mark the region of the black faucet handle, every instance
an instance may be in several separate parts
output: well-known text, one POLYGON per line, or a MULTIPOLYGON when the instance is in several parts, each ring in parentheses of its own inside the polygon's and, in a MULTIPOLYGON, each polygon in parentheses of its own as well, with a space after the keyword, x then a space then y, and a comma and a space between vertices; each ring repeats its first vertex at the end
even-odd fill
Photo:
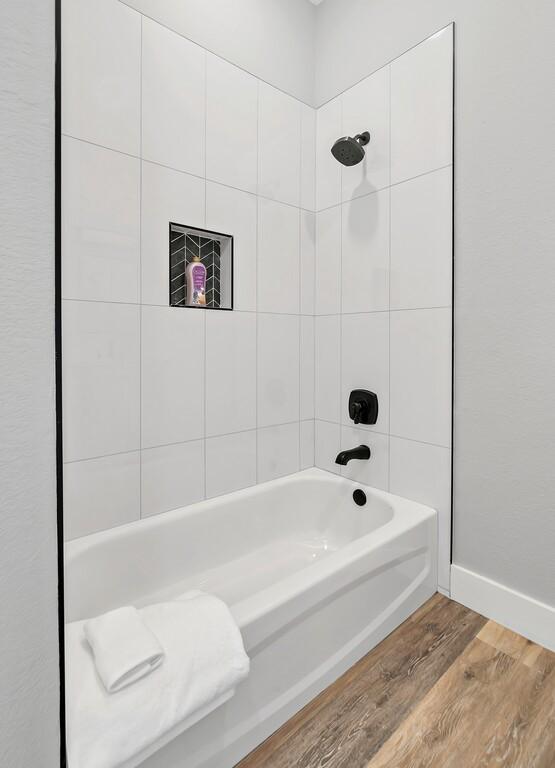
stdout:
POLYGON ((357 389, 350 393, 348 408, 349 408, 349 415, 355 424, 376 424, 378 416, 378 399, 375 393, 361 389, 357 389))

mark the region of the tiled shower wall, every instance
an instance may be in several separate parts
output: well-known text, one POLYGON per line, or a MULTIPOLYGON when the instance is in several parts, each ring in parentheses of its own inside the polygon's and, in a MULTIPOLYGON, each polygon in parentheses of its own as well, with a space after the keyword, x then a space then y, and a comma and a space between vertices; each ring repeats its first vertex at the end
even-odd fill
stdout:
POLYGON ((74 538, 313 466, 315 110, 263 82, 115 0, 63 0, 63 282, 64 514, 66 538, 74 538), (235 235, 235 308, 231 313, 168 307, 168 221, 235 235))
POLYGON ((340 449, 368 442, 373 452, 370 462, 353 462, 341 470, 347 476, 436 507, 440 515, 440 585, 449 588, 451 457, 452 138, 452 28, 440 32, 316 111, 115 0, 63 0, 63 311, 65 536, 72 538, 255 484, 314 465, 337 473, 334 457, 340 449), (233 313, 168 307, 168 221, 235 235, 235 292, 233 313), (376 427, 354 427, 347 417, 348 391, 360 387, 376 391, 381 409, 376 427), (330 147, 339 136, 371 131, 364 162, 349 169, 332 159, 330 147))
POLYGON ((370 462, 353 462, 340 470, 344 475, 435 507, 439 513, 439 584, 449 590, 451 483, 452 339, 452 122, 453 28, 449 26, 320 108, 317 113, 316 265, 315 316, 315 465, 338 473, 334 460, 337 452, 366 442, 373 452, 370 462), (354 427, 348 416, 348 394, 354 387, 375 390, 379 399, 379 417, 375 427, 354 427), (364 162, 351 168, 340 166, 329 154, 334 139, 367 130, 372 134, 364 162))

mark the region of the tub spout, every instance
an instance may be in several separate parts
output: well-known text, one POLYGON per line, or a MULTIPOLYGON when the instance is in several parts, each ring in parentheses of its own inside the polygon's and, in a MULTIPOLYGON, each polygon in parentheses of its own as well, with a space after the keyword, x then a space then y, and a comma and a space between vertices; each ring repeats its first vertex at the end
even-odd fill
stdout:
POLYGON ((349 450, 339 452, 334 462, 340 465, 347 465, 349 461, 353 459, 366 460, 370 459, 371 453, 369 446, 361 445, 357 447, 349 450))

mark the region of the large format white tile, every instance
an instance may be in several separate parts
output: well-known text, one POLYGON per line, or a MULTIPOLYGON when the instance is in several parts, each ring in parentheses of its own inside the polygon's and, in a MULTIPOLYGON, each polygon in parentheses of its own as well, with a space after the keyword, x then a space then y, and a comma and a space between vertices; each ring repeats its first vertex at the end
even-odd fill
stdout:
POLYGON ((315 422, 312 420, 302 421, 300 425, 300 468, 301 470, 313 467, 315 463, 315 422))
POLYGON ((234 284, 234 309, 252 312, 256 310, 256 260, 257 238, 257 200, 254 195, 219 184, 207 181, 206 190, 206 225, 208 229, 233 236, 234 284))
POLYGON ((130 452, 66 464, 64 468, 64 539, 69 540, 140 519, 140 451, 130 452))
POLYGON ((200 501, 204 496, 204 441, 200 440, 174 445, 164 446, 141 451, 141 499, 142 505, 141 516, 145 517, 165 512, 200 501))
POLYGON ((391 190, 391 308, 396 309, 450 306, 452 296, 452 177, 451 166, 394 186, 391 190))
POLYGON ((420 310, 397 311, 391 313, 390 376, 390 431, 392 435, 449 447, 451 443, 451 309, 428 309, 420 310))
POLYGON ((315 277, 315 315, 339 313, 341 305, 341 205, 316 213, 316 254, 315 277))
POLYGON ((135 155, 140 153, 140 119, 141 15, 117 0, 71 0, 62 4, 63 52, 64 61, 62 71, 62 131, 72 136, 135 155))
POLYGON ((346 465, 341 467, 341 475, 352 480, 382 490, 389 490, 389 436, 377 433, 370 433, 360 428, 343 426, 341 430, 341 450, 348 450, 365 444, 370 448, 371 454, 370 459, 366 460, 353 459, 346 465))
POLYGON ((258 205, 258 310, 262 312, 285 313, 299 313, 300 290, 299 286, 300 264, 299 244, 300 236, 300 209, 281 203, 259 198, 258 205))
POLYGON ((259 122, 258 139, 259 143, 258 162, 258 193, 266 197, 298 206, 300 202, 301 129, 301 115, 300 102, 292 97, 263 82, 259 82, 259 122))
POLYGON ((387 310, 389 306, 389 190, 384 190, 364 197, 355 199, 343 205, 342 220, 342 312, 363 312, 387 310))
POLYGON ((453 73, 453 28, 451 24, 391 63, 391 174, 393 183, 442 167, 452 162, 453 73))
POLYGON ((299 422, 292 424, 287 424, 265 428, 258 430, 258 452, 257 463, 258 482, 264 482, 299 471, 300 462, 299 453, 299 422))
POLYGON ((315 317, 315 418, 336 422, 340 422, 340 334, 341 318, 337 316, 315 317))
POLYGON ((207 99, 206 132, 207 147, 206 166, 207 178, 250 192, 257 193, 257 122, 258 82, 254 77, 214 55, 207 53, 207 99))
POLYGON ((267 426, 299 420, 299 391, 300 387, 299 356, 299 336, 300 332, 299 317, 287 315, 278 315, 258 314, 258 426, 267 426))
POLYGON ((143 306, 142 314, 142 447, 151 447, 196 439, 204 436, 204 409, 205 387, 204 373, 205 335, 205 312, 200 310, 170 307, 157 307, 143 306))
POLYGON ((451 451, 447 448, 391 437, 390 444, 390 489, 392 493, 430 506, 438 511, 439 557, 438 582, 447 591, 450 586, 451 510, 451 451))
POLYGON ((68 298, 137 303, 139 299, 140 205, 140 161, 129 156, 70 138, 63 137, 62 221, 63 225, 63 297, 68 298))
POLYGON ((341 428, 339 424, 316 420, 315 423, 315 466, 319 468, 336 474, 340 474, 340 466, 334 462, 340 450, 341 442, 341 428))
POLYGON ((206 441, 206 494, 208 498, 236 491, 256 484, 257 462, 257 442, 256 431, 249 431, 211 438, 206 441))
POLYGON ((314 317, 301 317, 300 324, 301 331, 300 346, 300 374, 301 378, 300 383, 300 395, 301 399, 300 410, 300 419, 314 419, 315 371, 314 325, 314 317))
POLYGON ((205 51, 176 33, 145 17, 143 21, 142 74, 142 158, 160 163, 176 169, 203 176, 205 171, 205 74, 206 70, 205 51))
POLYGON ((64 460, 68 461, 139 449, 140 420, 139 405, 139 354, 140 322, 138 306, 95 302, 67 301, 63 302, 63 370, 64 460))
POLYGON ((366 131, 370 132, 370 142, 365 147, 365 158, 356 165, 342 168, 342 200, 346 200, 373 192, 390 184, 390 140, 389 133, 390 129, 389 78, 389 67, 384 67, 345 92, 342 97, 342 135, 354 137, 358 134, 366 131))
POLYGON ((348 403, 350 392, 355 389, 366 389, 376 393, 378 400, 378 419, 376 425, 361 425, 361 429, 382 432, 387 432, 389 427, 389 315, 385 312, 366 314, 342 316, 342 361, 341 365, 342 375, 341 418, 342 423, 347 425, 352 424, 348 412, 348 403))
POLYGON ((316 155, 316 110, 313 108, 301 103, 301 172, 300 203, 301 207, 310 211, 315 211, 316 155))
POLYGON ((320 210, 338 204, 341 200, 341 164, 331 155, 331 149, 335 141, 342 136, 341 103, 341 98, 337 97, 317 110, 316 149, 316 209, 320 210))
POLYGON ((205 183, 202 179, 147 162, 143 162, 142 173, 142 206, 141 259, 142 279, 141 283, 142 303, 169 306, 169 222, 203 228, 205 219, 205 183))
POLYGON ((256 356, 257 330, 256 315, 252 313, 207 311, 206 320, 206 436, 212 436, 256 428, 256 356))
POLYGON ((300 216, 300 290, 300 313, 306 315, 313 315, 315 304, 315 269, 316 247, 315 214, 301 209, 300 216))

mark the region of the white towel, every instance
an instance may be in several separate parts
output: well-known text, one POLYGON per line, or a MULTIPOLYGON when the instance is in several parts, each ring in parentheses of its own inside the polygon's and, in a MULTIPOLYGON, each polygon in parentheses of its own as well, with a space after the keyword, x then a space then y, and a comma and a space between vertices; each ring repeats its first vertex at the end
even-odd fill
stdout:
POLYGON ((108 692, 114 693, 147 675, 159 666, 165 657, 163 649, 155 636, 142 620, 136 608, 129 606, 111 611, 84 623, 84 633, 91 647, 97 671, 108 692))
POLYGON ((139 612, 143 622, 158 639, 166 654, 164 663, 151 674, 113 694, 108 693, 97 675, 91 651, 84 634, 84 622, 75 622, 66 626, 66 664, 67 744, 69 768, 116 768, 129 762, 136 756, 148 752, 171 731, 179 732, 179 723, 191 724, 202 715, 206 715, 230 696, 236 687, 248 675, 249 663, 239 630, 227 606, 217 598, 197 592, 178 602, 157 604, 143 609, 139 612))

